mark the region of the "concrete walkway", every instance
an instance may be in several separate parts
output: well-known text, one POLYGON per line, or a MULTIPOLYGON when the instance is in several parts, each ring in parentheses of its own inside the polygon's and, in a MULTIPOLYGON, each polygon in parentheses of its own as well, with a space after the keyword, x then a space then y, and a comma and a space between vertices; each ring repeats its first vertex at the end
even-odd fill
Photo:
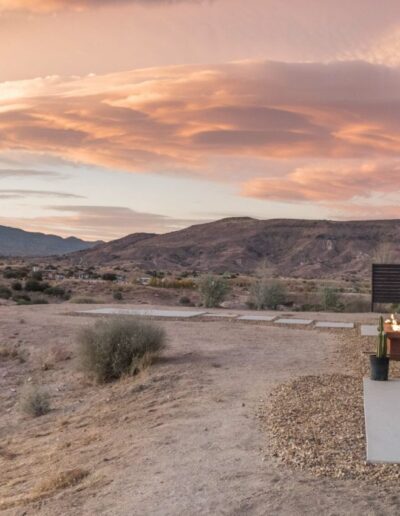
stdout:
POLYGON ((374 381, 364 378, 364 403, 367 445, 367 461, 374 463, 400 463, 400 380, 378 381, 374 381))

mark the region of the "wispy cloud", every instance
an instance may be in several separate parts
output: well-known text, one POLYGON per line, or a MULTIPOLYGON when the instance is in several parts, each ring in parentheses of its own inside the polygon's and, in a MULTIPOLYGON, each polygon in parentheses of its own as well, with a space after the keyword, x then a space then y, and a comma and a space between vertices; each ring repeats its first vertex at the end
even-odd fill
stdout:
POLYGON ((52 191, 38 190, 10 189, 0 189, 0 199, 18 199, 30 197, 45 197, 65 199, 69 198, 80 199, 86 198, 83 196, 65 192, 52 191))
POLYGON ((60 178, 62 175, 55 172, 49 171, 36 170, 22 169, 10 169, 12 168, 4 169, 0 169, 0 179, 5 178, 38 178, 42 177, 55 179, 56 178, 60 178))
MULTIPOLYGON (((109 240, 121 237, 131 233, 140 232, 161 233, 181 229, 199 221, 173 218, 158 214, 138 212, 125 207, 103 206, 81 206, 65 205, 63 206, 46 206, 50 211, 49 215, 29 218, 13 218, 13 224, 32 231, 43 230, 45 227, 47 232, 54 232, 62 236, 69 236, 73 235, 90 240, 102 239, 109 240)), ((0 219, 0 223, 9 224, 9 219, 0 219)))
POLYGON ((107 6, 138 4, 145 6, 150 6, 162 4, 169 5, 187 2, 188 3, 199 3, 203 1, 211 2, 217 0, 0 0, 0 11, 14 11, 39 12, 53 12, 64 9, 75 10, 80 10, 94 8, 98 8, 102 6, 107 6))

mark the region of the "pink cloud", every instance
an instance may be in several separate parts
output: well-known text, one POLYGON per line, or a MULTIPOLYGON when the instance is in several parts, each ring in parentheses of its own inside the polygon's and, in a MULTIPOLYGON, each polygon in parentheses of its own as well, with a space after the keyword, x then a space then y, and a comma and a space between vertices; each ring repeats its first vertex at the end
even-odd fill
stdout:
POLYGON ((346 165, 333 165, 329 168, 316 166, 307 166, 296 169, 285 177, 257 178, 251 179, 243 185, 242 194, 249 197, 288 202, 308 201, 319 202, 330 202, 347 201, 357 197, 367 198, 376 193, 386 194, 395 193, 400 190, 400 186, 397 186, 400 173, 400 163, 395 162, 387 163, 369 163, 350 166, 346 165))
MULTIPOLYGON (((297 64, 262 62, 241 62, 213 66, 181 66, 148 69, 82 78, 65 78, 55 77, 0 84, 0 152, 12 150, 38 152, 79 162, 134 172, 153 172, 209 176, 211 169, 215 180, 227 180, 226 173, 211 167, 216 160, 255 159, 268 165, 272 159, 293 163, 293 172, 279 177, 257 176, 243 186, 244 196, 288 201, 337 201, 358 195, 367 196, 373 191, 387 192, 396 179, 398 166, 392 164, 400 149, 400 70, 358 62, 322 64, 297 64), (297 167, 296 162, 335 162, 334 168, 310 166, 297 167), (360 168, 348 165, 349 159, 362 161, 364 165, 360 168)), ((251 177, 251 169, 242 173, 251 177)))

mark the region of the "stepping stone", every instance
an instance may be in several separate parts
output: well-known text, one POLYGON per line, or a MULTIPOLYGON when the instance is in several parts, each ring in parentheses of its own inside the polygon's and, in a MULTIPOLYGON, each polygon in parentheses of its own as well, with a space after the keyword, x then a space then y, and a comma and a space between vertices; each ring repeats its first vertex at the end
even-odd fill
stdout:
POLYGON ((361 335, 364 336, 378 336, 378 330, 376 325, 361 325, 361 335))
POLYGON ((367 448, 367 461, 374 463, 400 463, 400 380, 378 381, 374 381, 364 378, 364 402, 367 448))
POLYGON ((274 320, 276 317, 277 316, 258 315, 245 315, 239 317, 238 320, 249 321, 265 321, 269 322, 274 320))
POLYGON ((308 325, 312 323, 313 321, 314 320, 303 319, 287 318, 282 318, 277 320, 274 322, 278 324, 297 325, 308 325))
POLYGON ((219 318, 236 318, 237 316, 237 314, 223 313, 208 313, 204 314, 204 317, 219 318))
POLYGON ((333 322, 317 322, 315 325, 316 328, 330 328, 335 329, 333 328, 342 329, 353 329, 354 327, 354 323, 333 322))
POLYGON ((128 315, 150 317, 180 318, 190 318, 199 316, 205 314, 205 312, 191 311, 185 311, 153 310, 129 309, 107 308, 100 308, 95 310, 81 311, 77 313, 91 314, 96 315, 128 315))

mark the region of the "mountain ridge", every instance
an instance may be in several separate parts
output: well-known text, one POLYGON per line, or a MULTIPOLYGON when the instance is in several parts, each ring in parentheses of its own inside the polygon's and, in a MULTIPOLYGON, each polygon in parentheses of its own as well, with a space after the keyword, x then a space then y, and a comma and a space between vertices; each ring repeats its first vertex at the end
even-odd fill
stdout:
POLYGON ((16 228, 0 225, 0 256, 7 257, 37 257, 55 255, 63 255, 69 253, 91 248, 104 242, 88 242, 73 236, 65 238, 55 235, 38 232, 31 232, 16 228))
POLYGON ((400 220, 346 221, 292 219, 274 219, 262 220, 249 217, 234 217, 191 226, 187 228, 164 234, 135 233, 114 241, 98 245, 93 249, 81 251, 68 256, 73 261, 89 265, 111 265, 128 262, 141 269, 172 271, 228 272, 252 273, 261 266, 268 268, 272 274, 305 278, 367 276, 372 260, 382 246, 390 247, 390 254, 400 259, 400 220))

